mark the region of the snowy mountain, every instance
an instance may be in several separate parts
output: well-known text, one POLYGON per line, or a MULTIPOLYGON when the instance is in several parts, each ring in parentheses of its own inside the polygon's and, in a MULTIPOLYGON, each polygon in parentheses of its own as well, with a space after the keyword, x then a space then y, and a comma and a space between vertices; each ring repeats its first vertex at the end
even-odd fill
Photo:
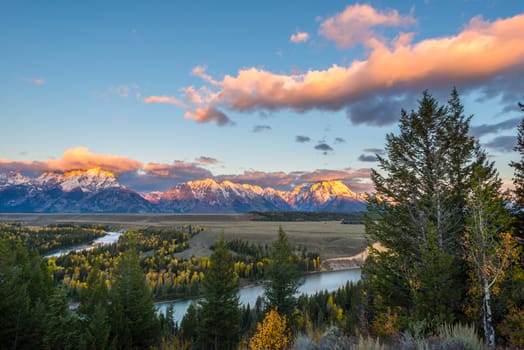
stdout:
POLYGON ((246 212, 254 210, 261 211, 283 211, 292 209, 279 195, 275 196, 257 186, 245 185, 238 184, 227 181, 219 183, 212 179, 203 179, 205 180, 193 181, 179 184, 163 193, 158 204, 161 211, 172 212, 193 212, 210 213, 214 212, 227 213, 237 213, 246 212))
POLYGON ((234 183, 230 181, 217 182, 213 179, 206 179, 184 183, 180 183, 164 192, 155 192, 140 194, 120 184, 114 174, 99 168, 95 168, 86 171, 76 170, 62 173, 47 172, 36 178, 28 177, 16 172, 0 173, 0 212, 135 212, 142 213, 153 212, 176 213, 243 213, 251 211, 315 211, 352 212, 365 210, 365 198, 353 192, 341 181, 325 181, 298 186, 291 191, 281 191, 254 185, 234 183))
POLYGON ((156 212, 154 206, 135 192, 126 188, 120 184, 113 174, 96 167, 86 171, 76 170, 63 173, 44 173, 37 178, 32 178, 16 173, 0 174, 0 212, 69 212, 73 213, 86 212, 156 212))
POLYGON ((96 192, 101 190, 115 187, 120 188, 124 187, 117 181, 114 174, 110 172, 97 167, 86 171, 80 170, 74 170, 63 173, 48 172, 44 173, 38 178, 36 179, 37 183, 46 186, 53 185, 57 185, 61 187, 63 191, 69 192, 80 189, 83 192, 96 192))

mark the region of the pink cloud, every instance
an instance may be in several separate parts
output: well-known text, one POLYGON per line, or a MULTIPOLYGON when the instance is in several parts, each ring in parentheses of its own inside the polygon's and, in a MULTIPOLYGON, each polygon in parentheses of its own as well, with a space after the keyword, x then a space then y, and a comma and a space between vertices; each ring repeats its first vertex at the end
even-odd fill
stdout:
POLYGON ((215 108, 211 106, 207 106, 205 107, 201 107, 194 110, 189 110, 183 115, 187 119, 192 119, 199 123, 205 123, 213 121, 217 123, 217 124, 221 126, 226 125, 232 123, 228 117, 222 112, 215 108))
POLYGON ((410 14, 405 16, 399 15, 398 10, 391 10, 379 11, 367 4, 348 5, 344 11, 326 19, 320 25, 319 33, 328 39, 334 41, 339 48, 345 48, 352 47, 358 44, 363 44, 369 47, 373 47, 382 41, 374 30, 375 27, 383 26, 394 27, 403 27, 412 25, 417 23, 416 19, 410 14))
POLYGON ((122 156, 107 154, 97 154, 90 152, 88 148, 84 147, 77 147, 66 150, 60 159, 52 159, 44 161, 20 161, 5 159, 0 159, 0 169, 24 171, 35 173, 46 171, 65 171, 77 169, 85 170, 97 167, 119 174, 124 172, 135 171, 142 167, 142 163, 138 161, 122 156))
MULTIPOLYGON (((431 86, 432 92, 449 91, 454 84, 463 93, 471 89, 484 88, 494 83, 494 79, 506 81, 495 93, 514 94, 510 82, 520 78, 524 68, 524 14, 491 22, 475 17, 456 35, 422 40, 412 44, 410 34, 403 33, 389 45, 376 40, 371 47, 366 59, 353 61, 347 66, 333 65, 325 70, 309 70, 305 73, 291 74, 279 74, 258 68, 240 69, 236 75, 225 75, 221 81, 205 75, 204 82, 212 80, 213 84, 196 89, 190 86, 192 106, 187 103, 185 117, 201 123, 213 121, 222 126, 231 122, 222 110, 235 111, 249 111, 290 109, 300 112, 316 109, 337 111, 346 108, 349 118, 356 124, 382 125, 395 122, 401 107, 409 107, 421 90, 431 86)), ((339 20, 324 20, 325 28, 344 24, 348 14, 353 16, 359 11, 364 13, 362 22, 386 25, 398 25, 415 21, 409 16, 401 16, 395 11, 377 12, 367 5, 357 5, 348 8, 341 14, 339 20)), ((170 98, 163 98, 163 103, 172 103, 170 98)))
POLYGON ((208 165, 218 164, 220 161, 215 158, 204 156, 202 156, 195 159, 195 162, 199 164, 208 165))
POLYGON ((167 104, 171 104, 184 108, 186 107, 186 104, 182 101, 174 97, 164 96, 150 96, 145 98, 144 99, 144 103, 148 104, 159 103, 167 104))
POLYGON ((310 36, 309 35, 307 32, 299 32, 292 34, 289 40, 290 42, 295 43, 302 43, 308 41, 310 36))
POLYGON ((281 172, 246 171, 242 174, 236 175, 223 175, 215 177, 218 181, 227 180, 240 183, 244 183, 285 190, 291 190, 294 186, 308 183, 322 181, 329 181, 338 180, 347 184, 355 191, 359 192, 370 191, 372 187, 371 183, 369 182, 370 168, 363 168, 361 169, 348 169, 340 170, 320 169, 310 172, 301 171, 289 172, 281 172))
POLYGON ((205 72, 207 68, 208 67, 202 66, 197 66, 193 68, 192 73, 192 74, 213 85, 219 85, 219 82, 218 82, 205 72))

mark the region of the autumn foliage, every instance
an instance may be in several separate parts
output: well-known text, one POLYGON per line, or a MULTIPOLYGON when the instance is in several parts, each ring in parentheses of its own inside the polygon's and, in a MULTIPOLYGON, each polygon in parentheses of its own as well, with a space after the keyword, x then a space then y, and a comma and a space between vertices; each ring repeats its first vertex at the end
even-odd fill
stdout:
POLYGON ((250 341, 249 344, 250 349, 255 350, 276 350, 287 349, 291 343, 291 335, 287 325, 287 321, 285 316, 279 314, 276 308, 274 308, 267 313, 263 321, 257 324, 257 331, 250 341))

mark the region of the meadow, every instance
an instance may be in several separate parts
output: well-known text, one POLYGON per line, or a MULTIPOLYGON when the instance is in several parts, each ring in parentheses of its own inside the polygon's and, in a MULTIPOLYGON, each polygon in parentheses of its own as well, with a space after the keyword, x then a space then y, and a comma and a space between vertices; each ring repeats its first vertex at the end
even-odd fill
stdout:
POLYGON ((275 240, 280 226, 284 229, 293 245, 303 245, 310 252, 318 252, 323 260, 336 257, 351 256, 357 254, 366 248, 366 242, 364 231, 364 225, 352 225, 342 224, 338 221, 323 221, 319 222, 305 221, 296 222, 252 221, 253 216, 249 214, 0 214, 0 221, 9 222, 18 222, 31 226, 40 226, 61 223, 88 224, 101 224, 110 226, 116 229, 151 228, 159 228, 173 226, 189 225, 202 227, 203 231, 189 240, 190 249, 178 253, 180 258, 188 258, 192 256, 209 256, 211 252, 208 248, 219 236, 223 232, 226 240, 240 239, 249 241, 253 243, 268 244, 275 240))

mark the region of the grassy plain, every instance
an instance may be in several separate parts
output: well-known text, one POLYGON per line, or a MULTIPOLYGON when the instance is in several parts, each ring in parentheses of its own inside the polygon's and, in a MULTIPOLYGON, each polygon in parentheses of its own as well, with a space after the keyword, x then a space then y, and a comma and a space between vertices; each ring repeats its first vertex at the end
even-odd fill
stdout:
POLYGON ((252 216, 247 214, 115 214, 0 214, 0 221, 9 222, 20 222, 26 225, 39 226, 60 223, 93 224, 103 224, 112 226, 116 229, 148 228, 187 225, 201 226, 204 230, 189 241, 190 249, 179 254, 181 259, 193 256, 208 256, 210 252, 209 247, 223 231, 227 240, 238 238, 255 243, 270 244, 277 236, 279 225, 285 230, 291 242, 295 245, 305 246, 309 252, 318 252, 323 260, 331 258, 355 255, 365 249, 366 245, 363 225, 345 225, 337 221, 315 222, 276 222, 252 221, 252 216))

